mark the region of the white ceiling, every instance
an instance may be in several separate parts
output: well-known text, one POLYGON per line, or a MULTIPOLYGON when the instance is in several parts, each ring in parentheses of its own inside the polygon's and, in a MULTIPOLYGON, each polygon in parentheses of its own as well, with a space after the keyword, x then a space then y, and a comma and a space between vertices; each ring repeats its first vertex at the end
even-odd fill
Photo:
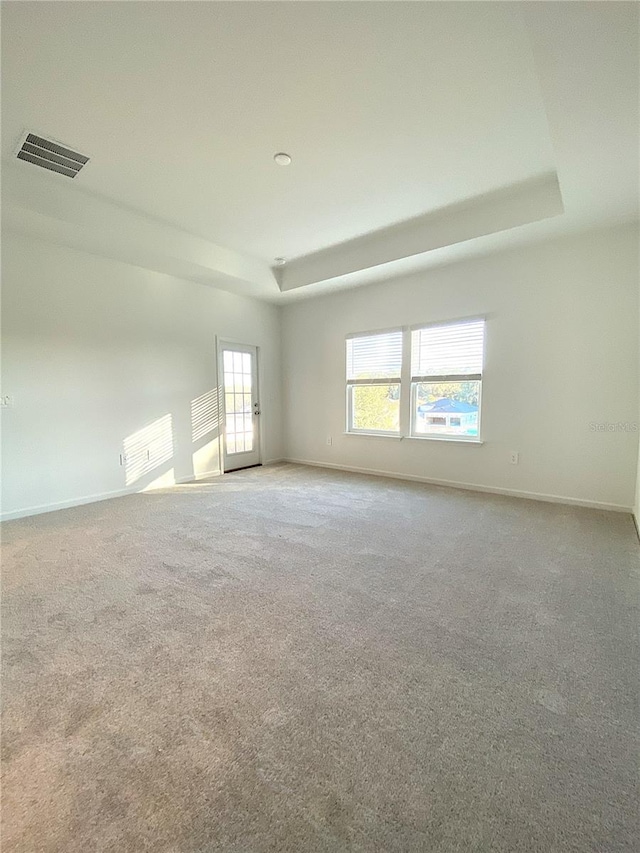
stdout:
POLYGON ((462 254, 492 231, 485 228, 460 236, 444 234, 438 246, 427 238, 439 216, 493 198, 550 178, 563 197, 546 212, 500 224, 496 246, 638 216, 638 3, 262 2, 15 3, 2 6, 2 155, 8 162, 24 129, 56 138, 93 158, 74 183, 19 162, 5 168, 10 225, 97 252, 135 260, 136 217, 148 243, 137 263, 267 298, 284 298, 269 267, 277 255, 296 260, 279 277, 283 289, 321 290, 326 280, 351 284, 370 280, 381 263, 413 256, 418 266, 428 266, 442 247, 459 245, 462 254), (393 226, 396 249, 348 264, 358 237, 393 226), (397 235, 423 222, 425 238, 397 252, 397 235), (294 157, 291 167, 275 166, 272 154, 283 149, 294 157), (163 253, 153 251, 152 227, 163 228, 163 253), (121 238, 112 235, 119 212, 128 219, 121 238), (317 255, 331 256, 330 273, 318 271, 317 255), (550 216, 544 228, 526 224, 550 216))

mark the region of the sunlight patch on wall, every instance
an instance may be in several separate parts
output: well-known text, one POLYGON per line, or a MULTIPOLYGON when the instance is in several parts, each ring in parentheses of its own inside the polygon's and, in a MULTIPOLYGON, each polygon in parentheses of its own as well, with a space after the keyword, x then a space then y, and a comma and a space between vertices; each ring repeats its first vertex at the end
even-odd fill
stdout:
POLYGON ((191 401, 191 413, 192 441, 196 441, 213 431, 219 428, 220 420, 219 401, 220 397, 218 389, 214 388, 191 401))
POLYGON ((170 487, 175 485, 175 472, 173 468, 171 468, 147 485, 142 491, 147 492, 156 489, 170 487))
POLYGON ((220 438, 216 438, 194 451, 192 456, 194 476, 196 477, 220 474, 219 446, 220 438))
POLYGON ((142 477, 155 469, 172 458, 174 450, 172 415, 168 414, 161 417, 139 430, 124 439, 123 445, 124 449, 126 485, 132 485, 142 477))

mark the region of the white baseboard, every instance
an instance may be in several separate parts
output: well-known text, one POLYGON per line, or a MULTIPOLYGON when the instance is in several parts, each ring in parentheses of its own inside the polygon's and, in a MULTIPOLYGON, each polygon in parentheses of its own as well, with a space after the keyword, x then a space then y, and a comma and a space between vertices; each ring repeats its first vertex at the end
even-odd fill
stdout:
MULTIPOLYGON (((216 476, 220 476, 222 472, 218 469, 207 472, 202 472, 197 475, 179 479, 175 481, 175 485, 181 485, 196 482, 216 476)), ((162 489, 171 488, 171 484, 166 486, 158 486, 157 489, 162 489)), ((147 487, 144 491, 153 491, 156 489, 147 487)))
POLYGON ((610 503, 600 502, 558 495, 547 494, 467 483, 456 481, 429 478, 417 475, 405 474, 382 470, 349 466, 339 464, 292 458, 288 458, 283 461, 301 465, 331 469, 428 484, 446 487, 534 500, 569 505, 626 513, 632 513, 631 507, 610 503))
MULTIPOLYGON (((0 521, 7 521, 46 513, 102 501, 147 491, 151 491, 155 489, 140 489, 135 486, 71 499, 63 501, 21 508, 16 510, 0 513, 0 521)), ((175 485, 183 485, 216 476, 221 475, 218 469, 208 472, 203 472, 198 475, 180 479, 175 481, 175 485)), ((288 461, 283 457, 266 460, 265 465, 272 465, 288 461)), ((170 488, 172 486, 158 486, 159 489, 170 488)))
POLYGON ((5 521, 59 510, 101 501, 123 496, 134 493, 138 490, 133 487, 75 498, 68 500, 27 507, 7 512, 0 513, 0 520, 5 521))
MULTIPOLYGON (((333 463, 283 457, 269 460, 262 464, 268 466, 286 462, 302 465, 344 471, 460 489, 548 502, 633 514, 633 508, 621 505, 587 500, 565 496, 544 494, 454 481, 430 478, 375 469, 349 466, 333 463)), ((6 521, 45 513, 143 492, 145 491, 134 486, 127 488, 81 497, 68 500, 24 508, 0 514, 0 521, 6 521)), ((219 475, 219 471, 215 470, 176 481, 176 485, 186 484, 219 475)), ((158 488, 171 488, 169 485, 158 488)))
MULTIPOLYGON (((0 521, 7 521, 89 504, 133 494, 141 494, 146 491, 148 492, 156 490, 147 488, 141 489, 135 486, 71 499, 63 501, 28 507, 6 512, 0 514, 0 521)), ((175 485, 183 485, 216 476, 221 473, 217 470, 209 472, 204 472, 197 476, 192 476, 175 481, 175 485)), ((170 486, 159 486, 158 489, 172 488, 170 486)))

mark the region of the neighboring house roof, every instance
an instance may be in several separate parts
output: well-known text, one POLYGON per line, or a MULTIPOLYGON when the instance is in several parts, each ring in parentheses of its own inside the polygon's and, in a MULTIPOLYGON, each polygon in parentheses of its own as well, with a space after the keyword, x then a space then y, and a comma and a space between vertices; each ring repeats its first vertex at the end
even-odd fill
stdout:
POLYGON ((453 400, 449 398, 442 398, 433 402, 424 404, 418 407, 418 412, 423 413, 463 414, 468 413, 473 413, 478 411, 478 407, 465 402, 453 400))

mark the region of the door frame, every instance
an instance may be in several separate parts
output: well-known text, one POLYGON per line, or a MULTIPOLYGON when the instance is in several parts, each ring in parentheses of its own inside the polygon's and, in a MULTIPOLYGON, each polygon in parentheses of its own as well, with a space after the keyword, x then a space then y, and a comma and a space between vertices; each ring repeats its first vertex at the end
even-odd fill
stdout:
POLYGON ((264 430, 263 426, 264 420, 263 412, 260 363, 261 359, 261 348, 256 344, 240 340, 216 335, 216 354, 218 383, 219 409, 222 413, 221 422, 222 426, 221 433, 221 440, 219 448, 220 470, 221 474, 226 473, 224 464, 226 453, 226 412, 225 401, 223 349, 228 348, 232 350, 234 346, 254 348, 256 353, 255 366, 257 396, 260 408, 258 438, 257 447, 260 461, 248 467, 256 467, 263 464, 264 454, 264 430))

